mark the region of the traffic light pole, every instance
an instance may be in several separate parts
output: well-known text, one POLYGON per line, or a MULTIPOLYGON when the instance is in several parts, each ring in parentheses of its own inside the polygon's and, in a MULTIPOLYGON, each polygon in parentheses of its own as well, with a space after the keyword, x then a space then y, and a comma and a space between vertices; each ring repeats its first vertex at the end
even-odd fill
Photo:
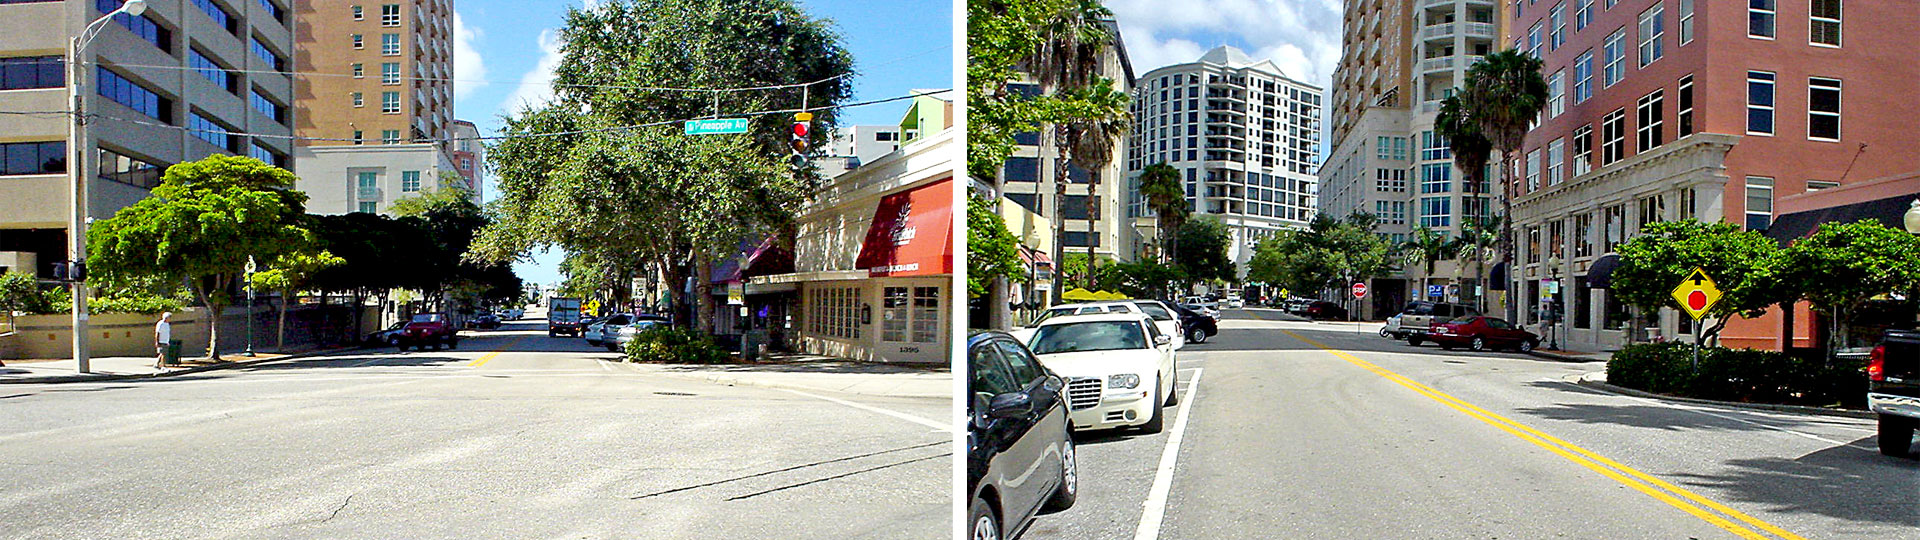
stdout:
POLYGON ((82 40, 88 32, 84 31, 70 40, 68 52, 68 92, 72 111, 69 138, 69 156, 68 171, 71 191, 70 204, 68 278, 70 282, 72 353, 78 373, 90 373, 90 361, 87 294, 85 281, 74 280, 72 263, 86 260, 85 238, 87 223, 88 188, 86 170, 88 150, 91 144, 87 137, 84 95, 81 89, 86 79, 82 50, 85 44, 82 40))

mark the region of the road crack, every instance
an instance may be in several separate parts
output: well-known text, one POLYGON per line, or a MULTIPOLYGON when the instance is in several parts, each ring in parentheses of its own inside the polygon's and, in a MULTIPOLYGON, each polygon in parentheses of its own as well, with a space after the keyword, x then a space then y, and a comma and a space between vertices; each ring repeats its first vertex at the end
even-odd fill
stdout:
POLYGON ((939 454, 932 455, 840 474, 774 488, 738 496, 728 498, 727 501, 735 501, 757 496, 805 486, 851 476, 938 458, 952 456, 951 451, 939 454))
POLYGON ((338 515, 345 507, 349 505, 352 499, 357 494, 349 494, 338 506, 334 508, 328 516, 317 522, 318 523, 326 523, 338 515))
MULTIPOLYGON (((720 480, 699 484, 632 496, 628 499, 635 500, 708 487, 812 467, 829 464, 848 461, 885 454, 934 446, 951 444, 950 440, 933 442, 826 460, 720 480)), ((911 461, 919 461, 929 458, 921 458, 911 461)))

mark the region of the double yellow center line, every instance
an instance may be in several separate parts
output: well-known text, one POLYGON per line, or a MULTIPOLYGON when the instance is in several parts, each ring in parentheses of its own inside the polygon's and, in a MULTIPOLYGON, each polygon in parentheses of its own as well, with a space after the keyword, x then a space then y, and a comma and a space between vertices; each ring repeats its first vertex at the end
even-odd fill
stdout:
POLYGON ((1712 500, 1520 423, 1496 414, 1363 360, 1347 352, 1330 347, 1283 329, 1287 335, 1320 349, 1458 411, 1547 450, 1741 537, 1753 540, 1771 540, 1756 530, 1765 531, 1785 540, 1806 540, 1800 536, 1712 500), (1727 517, 1710 512, 1708 508, 1727 517))
POLYGON ((491 360, 497 357, 518 345, 526 337, 520 337, 508 342, 501 350, 488 353, 468 364, 468 367, 479 367, 484 365, 491 360))

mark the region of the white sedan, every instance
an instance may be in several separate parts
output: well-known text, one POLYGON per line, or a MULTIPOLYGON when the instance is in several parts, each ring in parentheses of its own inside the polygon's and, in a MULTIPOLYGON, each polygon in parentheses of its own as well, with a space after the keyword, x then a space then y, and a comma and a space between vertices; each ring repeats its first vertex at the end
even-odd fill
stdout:
POLYGON ((1161 332, 1150 317, 1139 313, 1110 313, 1051 317, 1036 327, 1027 345, 1042 364, 1066 379, 1070 418, 1076 431, 1138 426, 1148 433, 1161 432, 1164 422, 1162 408, 1175 403, 1174 338, 1161 332))

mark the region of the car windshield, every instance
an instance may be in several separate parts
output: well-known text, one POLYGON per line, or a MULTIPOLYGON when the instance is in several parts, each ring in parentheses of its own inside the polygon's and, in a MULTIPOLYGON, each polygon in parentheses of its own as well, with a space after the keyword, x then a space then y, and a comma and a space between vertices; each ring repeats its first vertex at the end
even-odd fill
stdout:
POLYGON ((1091 321, 1059 324, 1040 327, 1031 340, 1030 348, 1034 354, 1046 354, 1109 350, 1148 349, 1146 337, 1139 323, 1132 321, 1091 321))
POLYGON ((1452 319, 1447 323, 1449 324, 1464 325, 1472 323, 1477 317, 1469 316, 1452 319))
POLYGON ((439 314, 417 314, 412 316, 411 321, 414 322, 440 322, 444 321, 444 317, 439 314))
POLYGON ((1136 304, 1143 311, 1155 320, 1165 321, 1174 320, 1173 316, 1168 310, 1157 303, 1147 302, 1142 302, 1136 304))

